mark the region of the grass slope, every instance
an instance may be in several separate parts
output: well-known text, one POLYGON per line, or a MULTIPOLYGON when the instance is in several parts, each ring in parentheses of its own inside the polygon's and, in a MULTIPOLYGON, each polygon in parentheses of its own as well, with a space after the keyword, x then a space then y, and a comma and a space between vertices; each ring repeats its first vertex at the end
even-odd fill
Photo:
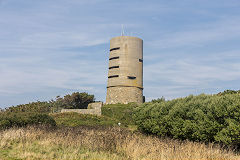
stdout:
POLYGON ((160 139, 158 138, 130 132, 125 129, 117 127, 87 127, 82 126, 80 127, 42 128, 31 127, 27 128, 14 128, 0 131, 0 159, 7 160, 29 160, 33 159, 44 160, 48 159, 57 160, 74 160, 78 159, 85 160, 125 160, 129 159, 134 160, 144 160, 155 159, 162 160, 160 159, 169 160, 195 159, 202 160, 235 160, 240 159, 231 151, 222 150, 219 146, 215 146, 212 144, 207 145, 200 143, 195 143, 187 141, 183 142, 167 139, 160 139))
POLYGON ((133 111, 137 106, 137 104, 133 103, 129 103, 131 104, 114 104, 104 105, 102 108, 102 115, 109 117, 117 121, 126 126, 129 125, 134 125, 134 121, 132 117, 133 111))
POLYGON ((59 113, 55 114, 51 114, 51 115, 54 119, 56 122, 58 126, 68 126, 72 127, 81 126, 110 126, 117 125, 117 122, 114 120, 108 117, 103 116, 89 115, 85 115, 77 113, 59 113))
POLYGON ((50 116, 52 116, 56 122, 58 126, 68 126, 72 127, 81 126, 117 126, 120 121, 122 127, 129 127, 134 128, 134 122, 132 118, 132 116, 134 108, 136 108, 136 104, 117 104, 115 105, 104 105, 102 108, 102 116, 90 115, 85 115, 77 113, 60 113, 50 114, 50 116))

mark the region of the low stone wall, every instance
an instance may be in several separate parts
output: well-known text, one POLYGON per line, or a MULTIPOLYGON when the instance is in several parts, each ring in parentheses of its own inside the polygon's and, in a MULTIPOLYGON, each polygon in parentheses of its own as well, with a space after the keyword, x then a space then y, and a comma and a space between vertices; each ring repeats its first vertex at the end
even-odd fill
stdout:
POLYGON ((90 114, 97 115, 101 115, 101 110, 91 109, 63 109, 62 108, 61 113, 68 112, 74 112, 82 114, 90 114))
POLYGON ((88 109, 63 109, 62 108, 61 113, 68 112, 74 112, 82 114, 86 114, 99 115, 100 117, 101 113, 101 107, 103 106, 103 102, 94 102, 96 103, 91 103, 88 105, 88 109))

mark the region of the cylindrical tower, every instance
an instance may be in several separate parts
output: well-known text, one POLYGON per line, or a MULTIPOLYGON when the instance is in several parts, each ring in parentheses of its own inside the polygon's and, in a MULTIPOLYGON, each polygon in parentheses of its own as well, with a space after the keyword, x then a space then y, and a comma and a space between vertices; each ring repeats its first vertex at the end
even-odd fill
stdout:
POLYGON ((126 104, 132 102, 143 103, 143 40, 139 38, 135 37, 127 36, 118 36, 120 37, 115 37, 110 40, 110 50, 109 63, 108 80, 107 89, 106 104, 112 104, 121 103, 126 104))

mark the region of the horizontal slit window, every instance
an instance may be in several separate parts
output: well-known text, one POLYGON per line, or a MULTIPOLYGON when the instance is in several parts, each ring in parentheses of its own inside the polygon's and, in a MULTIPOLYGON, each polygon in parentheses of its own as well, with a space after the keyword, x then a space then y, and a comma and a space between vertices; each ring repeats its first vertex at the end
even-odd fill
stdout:
POLYGON ((119 55, 118 57, 114 57, 108 59, 110 60, 119 59, 119 55))
POLYGON ((108 76, 108 78, 115 78, 120 76, 118 75, 111 75, 113 76, 108 76))
POLYGON ((109 69, 118 68, 120 67, 118 66, 113 66, 109 67, 109 69))
POLYGON ((136 77, 134 76, 128 76, 128 79, 136 79, 136 77))
POLYGON ((120 48, 121 47, 118 47, 110 49, 110 52, 114 50, 119 50, 120 48))
POLYGON ((139 59, 139 62, 143 62, 143 60, 141 59, 139 59))

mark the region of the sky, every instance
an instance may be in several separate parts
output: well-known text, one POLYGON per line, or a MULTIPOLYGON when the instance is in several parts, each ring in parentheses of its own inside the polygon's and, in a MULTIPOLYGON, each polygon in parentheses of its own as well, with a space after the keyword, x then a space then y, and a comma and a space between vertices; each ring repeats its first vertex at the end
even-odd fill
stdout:
POLYGON ((109 48, 111 37, 121 36, 121 24, 125 29, 125 35, 138 37, 144 40, 144 95, 147 101, 163 97, 170 99, 187 96, 191 94, 195 95, 203 93, 214 94, 229 89, 240 90, 240 0, 113 0, 0 0, 0 108, 37 101, 48 101, 58 96, 62 96, 75 92, 87 92, 95 95, 97 101, 105 101, 106 91, 109 48))

